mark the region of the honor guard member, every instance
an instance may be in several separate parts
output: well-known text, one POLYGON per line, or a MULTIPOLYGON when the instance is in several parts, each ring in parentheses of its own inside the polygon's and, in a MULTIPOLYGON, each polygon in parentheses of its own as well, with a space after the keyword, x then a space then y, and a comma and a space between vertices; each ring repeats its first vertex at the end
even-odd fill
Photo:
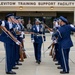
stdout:
POLYGON ((18 19, 17 19, 20 27, 19 28, 20 33, 21 32, 20 36, 21 42, 23 46, 23 50, 24 48, 24 44, 23 40, 25 37, 25 33, 26 35, 24 27, 22 23, 23 19, 22 17, 18 17, 18 19))
MULTIPOLYGON (((19 27, 20 27, 18 22, 18 18, 20 17, 15 17, 14 27, 14 31, 15 29, 17 39, 20 41, 19 37, 20 39, 19 35, 20 36, 19 30, 20 32, 19 27)), ((19 63, 20 55, 20 46, 16 45, 16 65, 21 65, 23 64, 19 63)))
MULTIPOLYGON (((7 21, 9 25, 9 28, 12 35, 13 33, 13 35, 16 39, 16 35, 14 30, 14 26, 13 21, 14 23, 15 18, 13 14, 8 14, 6 17, 7 21)), ((11 48, 13 49, 11 49, 12 55, 12 59, 11 57, 12 61, 12 69, 18 69, 18 67, 16 67, 16 58, 13 57, 16 57, 17 50, 16 52, 17 49, 16 48, 15 41, 14 43, 11 39, 12 44, 11 48)))
POLYGON ((58 23, 56 17, 53 21, 53 28, 52 40, 54 44, 53 43, 54 47, 53 57, 52 55, 53 58, 53 61, 57 61, 58 59, 58 47, 57 38, 53 36, 53 33, 54 35, 59 27, 60 27, 58 23))
POLYGON ((14 42, 22 47, 21 43, 11 34, 10 30, 11 26, 9 25, 8 21, 11 22, 10 16, 11 17, 13 17, 12 14, 8 14, 6 17, 7 21, 2 21, 1 29, 3 30, 3 31, 0 37, 3 37, 0 39, 3 43, 4 41, 4 45, 6 52, 6 74, 16 74, 16 73, 12 71, 13 66, 12 66, 13 64, 12 61, 13 63, 12 59, 13 61, 12 56, 12 48, 13 44, 12 46, 13 43, 10 41, 14 41, 14 42))
MULTIPOLYGON (((14 30, 14 26, 13 21, 14 23, 14 18, 15 18, 13 14, 9 14, 5 17, 7 17, 7 19, 9 26, 11 34, 16 38, 16 35, 14 30), (10 19, 10 20, 9 21, 9 19, 10 19)), ((12 41, 11 40, 12 44, 12 69, 18 69, 18 67, 16 67, 16 61, 15 63, 16 59, 17 58, 13 58, 16 57, 16 43, 12 41)))
POLYGON ((25 28, 24 27, 24 20, 22 16, 20 19, 21 30, 22 32, 21 31, 21 36, 20 37, 22 38, 22 42, 21 42, 23 47, 23 55, 24 59, 27 58, 26 53, 24 51, 26 51, 25 46, 24 48, 24 44, 25 34, 29 34, 29 32, 26 32, 25 28))
MULTIPOLYGON (((40 35, 45 34, 45 32, 42 26, 41 24, 40 26, 40 22, 38 18, 37 20, 36 18, 35 25, 34 24, 31 31, 35 33, 33 34, 31 34, 31 41, 33 42, 34 50, 35 55, 36 63, 40 64, 41 60, 41 48, 43 41, 42 36, 40 35)), ((45 41, 45 38, 44 39, 45 41)))
MULTIPOLYGON (((54 37, 56 36, 53 37, 55 44, 55 57, 58 62, 59 63, 55 63, 55 65, 61 65, 56 68, 61 69, 62 68, 61 61, 62 63, 61 58, 62 60, 61 56, 60 43, 59 44, 60 37, 54 37), (58 39, 59 39, 59 40, 58 41, 58 39)), ((55 19, 54 19, 53 23, 54 25, 53 29, 54 33, 52 34, 55 34, 60 27, 59 22, 59 18, 55 19)))
MULTIPOLYGON (((23 64, 19 63, 20 52, 19 51, 20 46, 13 42, 13 48, 11 48, 15 51, 12 52, 13 56, 13 62, 14 60, 13 65, 13 69, 17 69, 19 68, 14 66, 18 65, 22 65, 23 64), (15 59, 14 57, 15 55, 15 59), (18 62, 18 63, 17 64, 17 62, 18 62)), ((11 32, 14 36, 15 37, 17 38, 16 31, 16 27, 17 25, 15 21, 16 21, 14 15, 12 19, 11 17, 12 24, 12 28, 10 30, 11 32)))
MULTIPOLYGON (((61 74, 64 74, 69 73, 70 69, 69 68, 69 55, 70 49, 73 45, 70 35, 71 31, 74 31, 75 33, 75 27, 73 27, 69 25, 68 24, 68 20, 62 16, 60 16, 59 19, 59 23, 61 26, 58 30, 54 35, 56 37, 60 37, 60 47, 61 53, 62 57, 61 55, 62 59, 61 62, 63 63, 61 63, 63 71, 60 71, 61 74)), ((59 38, 58 39, 59 41, 59 38)))
MULTIPOLYGON (((24 37, 25 39, 24 34, 26 34, 22 31, 24 31, 24 28, 21 22, 21 17, 16 17, 17 25, 17 32, 20 34, 17 34, 17 39, 21 42, 23 47, 24 47, 23 42, 24 37)), ((24 61, 23 50, 24 48, 21 49, 21 47, 19 52, 20 54, 20 61, 24 61)))
MULTIPOLYGON (((19 63, 20 53, 20 46, 16 45, 15 44, 16 48, 16 54, 14 55, 16 55, 15 59, 17 59, 15 61, 16 65, 21 65, 23 64, 19 63)), ((15 20, 13 22, 13 28, 15 32, 16 36, 16 37, 19 41, 18 37, 18 33, 17 35, 18 30, 18 26, 17 23, 18 23, 16 18, 15 16, 15 20)))

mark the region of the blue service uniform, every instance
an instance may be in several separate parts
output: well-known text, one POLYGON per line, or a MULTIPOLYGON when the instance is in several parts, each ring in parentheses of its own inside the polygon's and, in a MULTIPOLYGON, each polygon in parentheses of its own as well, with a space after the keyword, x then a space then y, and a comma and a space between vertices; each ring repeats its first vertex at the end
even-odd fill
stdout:
POLYGON ((69 70, 69 53, 70 49, 73 45, 70 35, 71 31, 74 31, 75 33, 75 28, 70 26, 71 25, 66 25, 66 24, 62 26, 58 29, 58 31, 53 35, 57 37, 58 36, 60 36, 60 40, 58 37, 59 42, 57 43, 60 44, 59 47, 61 55, 61 65, 63 69, 63 72, 69 72, 70 68, 69 70))
POLYGON ((57 39, 58 37, 57 42, 57 59, 58 63, 60 66, 60 67, 64 66, 62 64, 62 56, 61 45, 60 46, 61 42, 61 36, 58 35, 57 39))
MULTIPOLYGON (((12 61, 13 63, 12 58, 12 44, 14 44, 10 42, 13 40, 10 39, 8 35, 6 35, 3 31, 2 34, 0 36, 0 41, 4 42, 4 45, 6 53, 6 72, 10 72, 12 69, 12 61)), ((9 32, 10 30, 9 25, 7 21, 3 21, 5 22, 5 27, 9 32)))
MULTIPOLYGON (((41 48, 43 41, 42 36, 39 35, 41 34, 45 34, 44 28, 43 31, 40 31, 42 29, 42 25, 39 25, 39 31, 37 29, 37 25, 33 25, 32 30, 30 30, 36 34, 31 34, 31 40, 34 40, 33 44, 34 46, 34 52, 36 61, 41 61, 41 48)), ((45 40, 45 35, 44 37, 44 42, 45 40)))
MULTIPOLYGON (((59 66, 60 64, 62 68, 62 60, 61 62, 62 58, 61 54, 62 54, 60 49, 61 49, 60 43, 61 39, 61 36, 57 35, 59 36, 57 37, 54 36, 54 39, 58 42, 56 43, 55 44, 55 57, 58 62, 59 66)), ((53 35, 55 34, 60 27, 56 27, 55 31, 53 35)))
MULTIPOLYGON (((59 24, 57 27, 56 24, 53 28, 52 41, 53 39, 54 44, 55 56, 55 58, 53 58, 53 62, 55 60, 59 61, 59 59, 57 58, 59 58, 58 45, 57 38, 54 36, 53 35, 55 34, 59 27, 59 24)), ((57 19, 54 19, 54 21, 57 21, 57 19)))
MULTIPOLYGON (((14 41, 10 41, 12 42, 12 68, 16 66, 16 56, 17 52, 16 45, 17 45, 14 41)), ((16 38, 17 38, 16 35, 15 31, 14 30, 15 23, 14 25, 12 22, 11 26, 12 24, 12 28, 10 30, 11 34, 16 38)))
MULTIPOLYGON (((15 58, 15 63, 18 64, 19 63, 20 53, 20 46, 16 44, 15 45, 15 50, 16 48, 15 55, 16 55, 15 58)), ((15 30, 16 33, 17 28, 17 24, 13 24, 13 27, 15 30)), ((17 39, 18 41, 19 39, 19 35, 18 35, 15 33, 14 34, 17 39)))
MULTIPOLYGON (((16 63, 18 64, 19 63, 20 55, 20 46, 16 45, 16 50, 17 48, 16 52, 17 50, 16 55, 16 63)), ((16 24, 16 27, 14 27, 18 30, 16 31, 24 31, 23 26, 20 24, 16 24)), ((17 35, 16 33, 17 39, 21 42, 22 42, 24 38, 23 37, 19 37, 22 35, 21 34, 17 35)), ((18 18, 17 17, 17 19, 18 19, 18 18)))

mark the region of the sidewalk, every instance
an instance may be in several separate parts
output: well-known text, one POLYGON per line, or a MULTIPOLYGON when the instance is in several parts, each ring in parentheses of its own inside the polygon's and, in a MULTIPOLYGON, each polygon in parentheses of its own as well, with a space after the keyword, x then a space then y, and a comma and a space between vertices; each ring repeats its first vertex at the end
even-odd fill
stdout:
MULTIPOLYGON (((62 75, 58 72, 60 72, 60 70, 58 70, 56 64, 55 66, 55 62, 53 62, 51 57, 49 55, 49 51, 51 50, 48 50, 45 54, 45 58, 42 53, 42 61, 40 65, 39 65, 36 63, 35 62, 34 54, 33 45, 31 42, 30 37, 30 35, 26 35, 25 43, 25 47, 27 51, 26 52, 31 56, 24 60, 24 62, 22 63, 23 65, 18 67, 20 68, 18 70, 14 70, 17 74, 15 75, 62 75)), ((4 59, 5 55, 5 51, 3 45, 4 44, 0 42, 0 75, 6 75, 5 72, 5 57, 4 59)), ((75 45, 72 49, 71 47, 70 55, 70 59, 72 59, 68 61, 70 61, 70 73, 65 75, 75 75, 75 63, 72 62, 75 62, 75 45)), ((45 47, 45 51, 50 44, 51 44, 50 37, 48 34, 46 38, 47 39, 45 43, 44 42, 45 47)), ((73 43, 75 44, 75 37, 72 36, 73 43)), ((43 47, 42 50, 43 52, 43 47)))

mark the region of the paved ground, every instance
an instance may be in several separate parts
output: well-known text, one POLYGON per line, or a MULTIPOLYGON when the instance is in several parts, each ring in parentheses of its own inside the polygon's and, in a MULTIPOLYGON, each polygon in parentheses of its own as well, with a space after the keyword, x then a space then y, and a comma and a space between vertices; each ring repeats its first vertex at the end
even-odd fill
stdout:
MULTIPOLYGON (((15 75, 60 75, 59 71, 60 73, 60 70, 58 70, 56 64, 55 66, 55 62, 53 62, 51 57, 49 55, 49 49, 46 53, 44 58, 43 53, 42 56, 42 63, 39 65, 36 63, 35 62, 34 56, 33 45, 31 42, 30 37, 30 35, 26 35, 25 43, 25 47, 27 51, 26 52, 31 56, 26 59, 24 60, 26 61, 24 61, 22 66, 21 67, 20 65, 18 70, 14 70, 18 73, 15 75)), ((6 75, 5 72, 5 51, 3 45, 4 44, 0 42, 0 75, 6 75)), ((75 60, 75 45, 72 49, 71 47, 70 56, 70 61, 69 59, 70 63, 70 74, 67 75, 75 75, 75 62, 74 64, 75 60)), ((52 37, 47 34, 46 37, 47 35, 46 39, 47 39, 45 43, 44 42, 45 47, 45 51, 46 50, 48 46, 49 46, 51 42, 50 37, 52 37)), ((75 43, 75 38, 73 35, 72 38, 74 45, 75 43)), ((42 50, 43 52, 43 47, 42 50)))

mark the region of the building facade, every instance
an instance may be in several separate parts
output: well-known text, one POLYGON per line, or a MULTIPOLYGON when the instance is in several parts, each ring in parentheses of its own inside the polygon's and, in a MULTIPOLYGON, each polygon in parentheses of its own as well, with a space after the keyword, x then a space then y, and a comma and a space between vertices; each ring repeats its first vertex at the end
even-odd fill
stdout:
POLYGON ((25 22, 25 24, 27 24, 29 17, 31 20, 33 25, 34 18, 38 17, 38 18, 42 19, 43 17, 45 19, 45 23, 49 25, 51 28, 52 26, 52 22, 55 17, 58 17, 62 15, 62 16, 66 17, 69 21, 69 22, 74 24, 75 26, 75 1, 71 1, 65 0, 66 1, 60 0, 62 1, 58 0, 60 1, 47 1, 49 0, 45 1, 30 1, 32 0, 28 1, 2 1, 4 0, 0 1, 0 19, 4 19, 6 14, 11 13, 13 13, 17 16, 22 16, 24 18, 25 22))

